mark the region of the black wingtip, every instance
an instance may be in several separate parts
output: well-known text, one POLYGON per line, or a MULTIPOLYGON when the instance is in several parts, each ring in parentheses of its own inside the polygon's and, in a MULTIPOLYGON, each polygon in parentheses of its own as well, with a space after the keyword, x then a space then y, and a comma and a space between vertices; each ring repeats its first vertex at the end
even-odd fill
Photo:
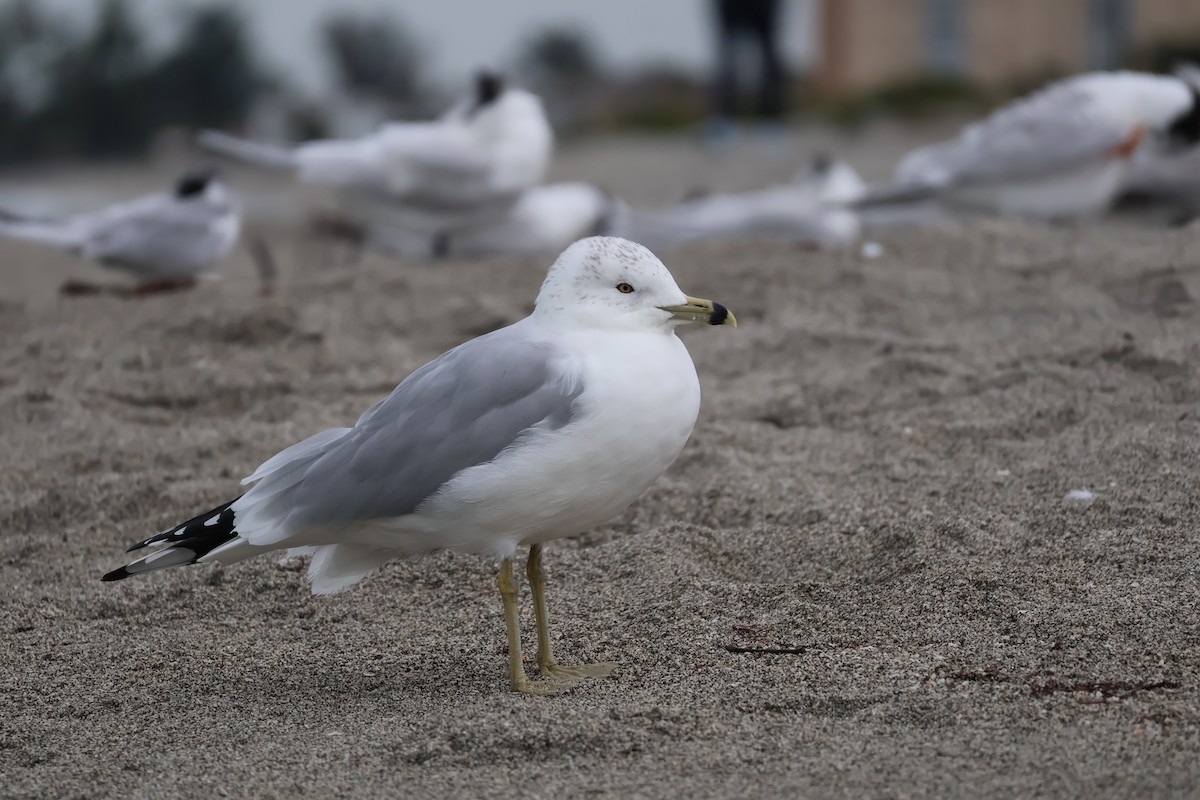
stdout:
POLYGON ((130 576, 131 574, 125 567, 121 567, 102 576, 101 580, 107 582, 121 580, 130 576))
POLYGON ((185 539, 193 539, 198 535, 210 538, 216 535, 215 541, 219 544, 225 540, 223 536, 234 532, 234 513, 230 507, 237 499, 216 507, 181 524, 168 529, 130 546, 125 552, 130 553, 152 545, 164 542, 176 544, 185 539), (212 519, 214 514, 219 515, 221 525, 214 525, 212 519))
POLYGON ((721 304, 713 302, 713 311, 709 318, 709 325, 724 325, 729 316, 729 312, 727 308, 721 304))

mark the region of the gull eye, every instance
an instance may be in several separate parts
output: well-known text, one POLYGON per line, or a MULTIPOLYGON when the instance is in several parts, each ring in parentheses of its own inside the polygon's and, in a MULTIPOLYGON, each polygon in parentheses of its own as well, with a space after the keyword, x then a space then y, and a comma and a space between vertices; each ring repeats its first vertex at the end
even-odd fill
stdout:
POLYGON ((633 286, 626 282, 621 282, 616 285, 616 289, 622 293, 631 293, 635 291, 633 286))

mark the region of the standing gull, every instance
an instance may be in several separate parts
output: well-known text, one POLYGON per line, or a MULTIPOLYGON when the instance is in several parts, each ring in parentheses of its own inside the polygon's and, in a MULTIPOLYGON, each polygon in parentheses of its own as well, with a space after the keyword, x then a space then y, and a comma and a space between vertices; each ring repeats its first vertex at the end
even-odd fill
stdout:
MULTIPOLYGON (((236 242, 241 224, 240 204, 210 170, 199 170, 182 175, 172 193, 155 194, 64 219, 26 219, 5 211, 0 216, 0 235, 57 247, 113 270, 129 273, 139 282, 134 293, 141 294, 191 287, 199 277, 208 276, 219 261, 226 257, 236 242)), ((63 293, 82 293, 100 290, 90 284, 70 282, 63 285, 63 293)))
POLYGON ((104 576, 105 581, 178 565, 211 562, 227 564, 279 549, 314 548, 308 576, 314 593, 325 594, 348 588, 391 559, 446 549, 494 555, 502 559, 498 580, 507 625, 509 678, 515 691, 553 694, 587 677, 608 675, 613 664, 561 667, 551 653, 542 566, 543 542, 582 533, 622 512, 676 459, 690 435, 699 411, 700 391, 694 364, 674 330, 686 323, 736 324, 725 306, 684 295, 660 260, 642 246, 618 238, 592 237, 572 244, 550 268, 530 317, 460 345, 416 371, 348 428, 324 430, 269 459, 242 482, 256 484, 240 497, 134 545, 130 551, 161 544, 160 548, 104 576), (540 681, 529 681, 523 667, 512 557, 520 545, 530 545, 527 569, 537 622, 540 681))

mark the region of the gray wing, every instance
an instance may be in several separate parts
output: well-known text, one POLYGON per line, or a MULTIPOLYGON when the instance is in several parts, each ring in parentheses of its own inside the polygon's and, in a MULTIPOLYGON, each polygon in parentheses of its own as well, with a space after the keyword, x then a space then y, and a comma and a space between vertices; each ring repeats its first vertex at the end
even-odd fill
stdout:
POLYGON ((1125 143, 1131 132, 1126 126, 1115 124, 1095 103, 1090 92, 1072 80, 1050 86, 1034 95, 1004 107, 983 121, 966 128, 957 139, 916 150, 902 160, 896 172, 897 180, 903 183, 934 187, 968 183, 1061 170, 1106 155, 1125 143))
MULTIPOLYGON (((271 459, 256 474, 263 478, 239 503, 258 524, 293 531, 310 525, 336 529, 360 521, 409 515, 461 470, 489 462, 531 429, 558 429, 569 423, 582 385, 563 379, 556 365, 560 356, 554 345, 526 340, 512 327, 464 343, 410 375, 388 397, 364 413, 354 428, 325 432, 295 447, 298 457, 290 464, 271 459)), ((242 534, 253 543, 278 536, 247 531, 242 534)))

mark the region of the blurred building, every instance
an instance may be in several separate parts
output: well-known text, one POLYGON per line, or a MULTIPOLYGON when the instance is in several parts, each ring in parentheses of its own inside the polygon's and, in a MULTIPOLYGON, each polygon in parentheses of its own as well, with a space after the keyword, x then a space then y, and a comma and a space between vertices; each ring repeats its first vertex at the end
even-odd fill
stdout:
POLYGON ((988 86, 1000 86, 1037 77, 1119 66, 1130 53, 1175 42, 1200 43, 1200 0, 820 0, 820 55, 815 76, 821 89, 831 95, 868 90, 920 75, 958 76, 988 86))

